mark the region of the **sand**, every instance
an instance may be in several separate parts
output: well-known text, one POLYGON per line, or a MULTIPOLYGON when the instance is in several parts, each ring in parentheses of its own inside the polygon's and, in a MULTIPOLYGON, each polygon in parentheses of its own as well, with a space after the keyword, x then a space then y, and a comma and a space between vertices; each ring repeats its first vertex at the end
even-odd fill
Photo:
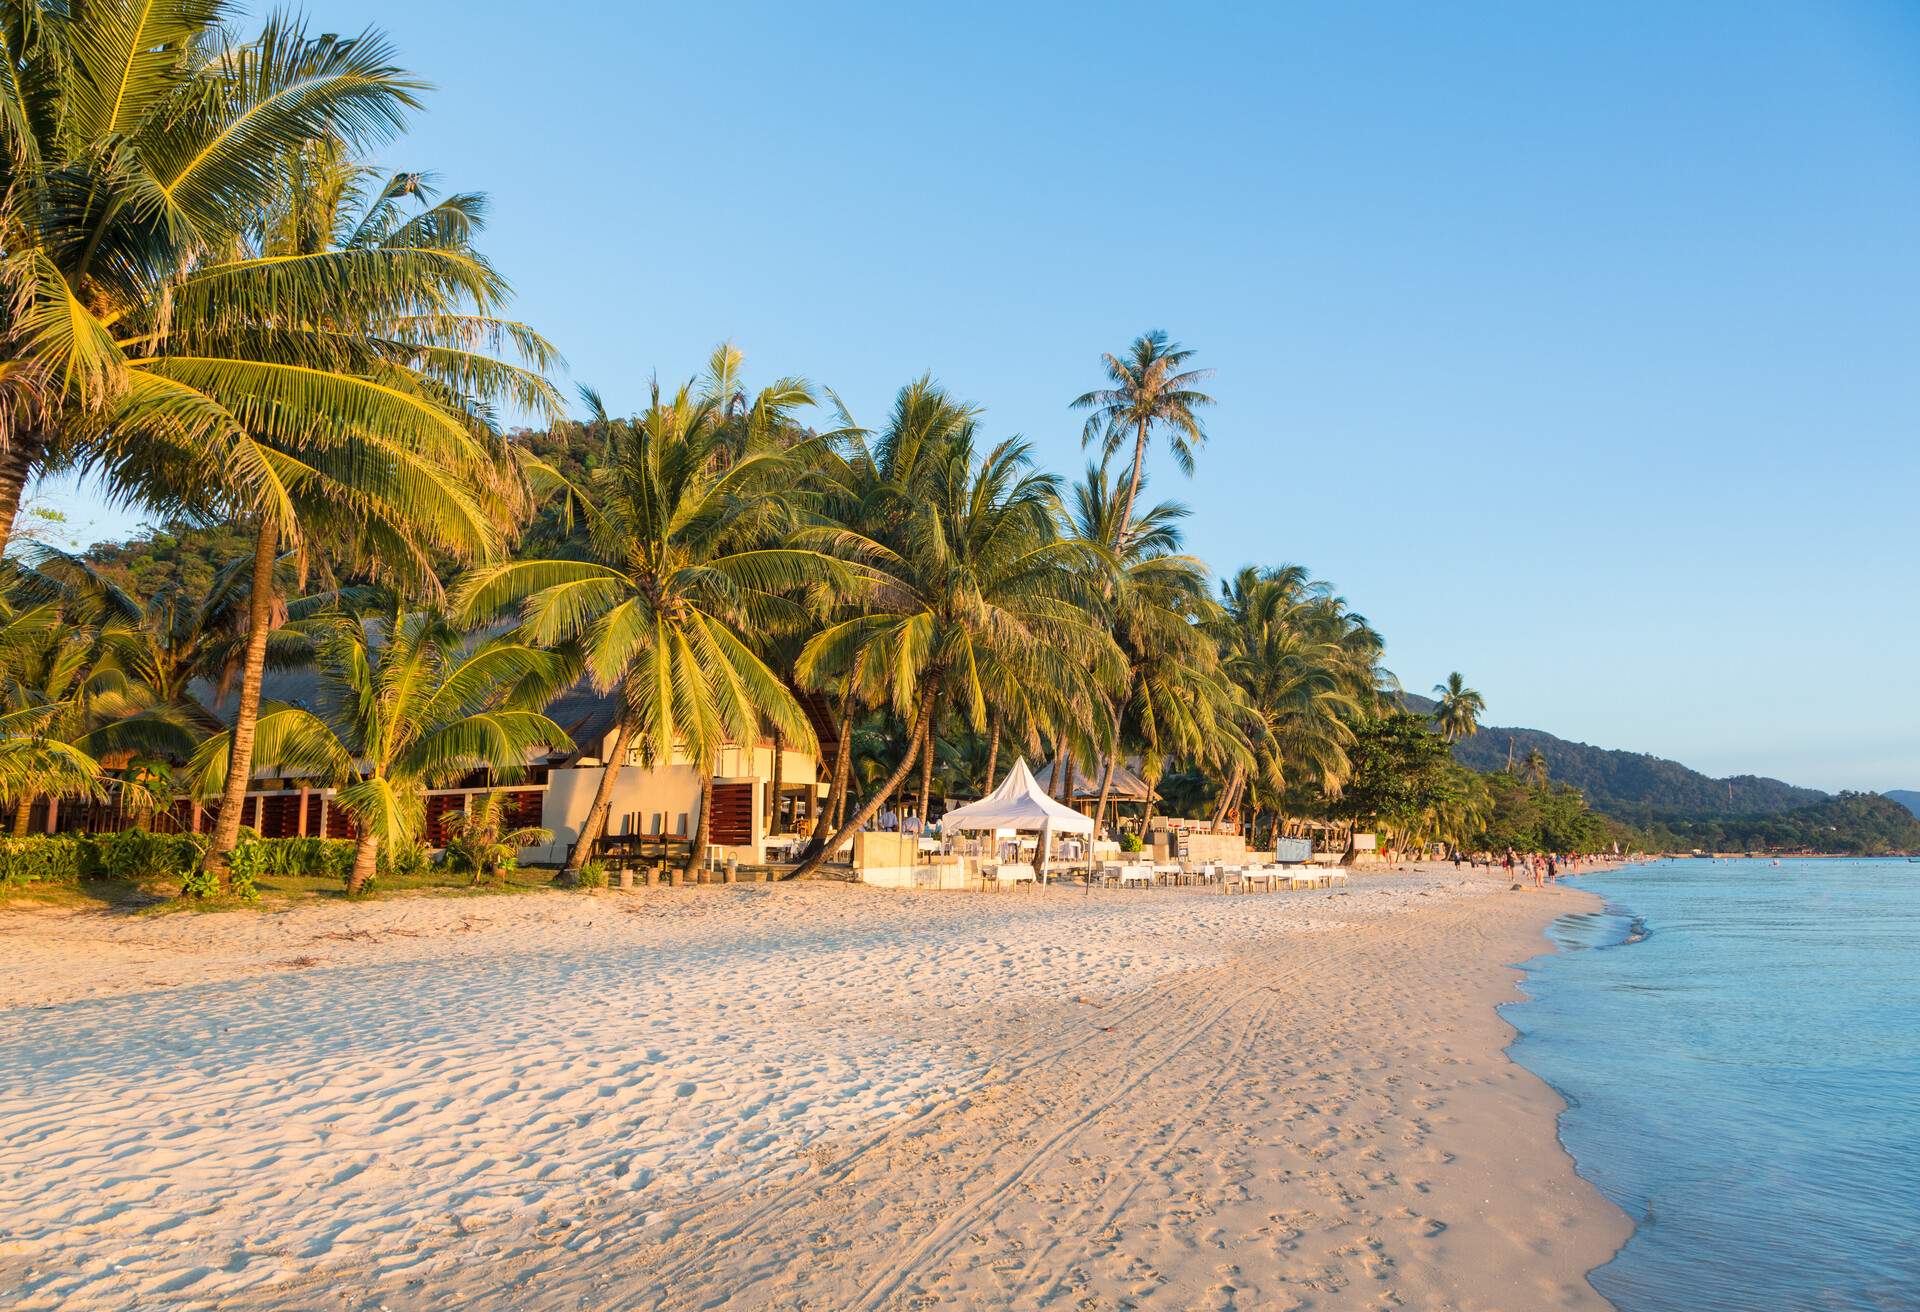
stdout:
POLYGON ((1517 996, 1514 963, 1545 949, 1543 924, 1592 898, 1567 890, 1511 892, 1504 878, 1445 869, 1360 876, 1349 890, 1234 897, 1198 890, 912 894, 824 883, 308 905, 276 913, 146 916, 0 909, 0 1305, 17 1308, 615 1308, 1604 1309, 1584 1277, 1625 1239, 1628 1222, 1573 1171, 1554 1134, 1559 1099, 1502 1054, 1511 1032, 1493 1009, 1517 996))

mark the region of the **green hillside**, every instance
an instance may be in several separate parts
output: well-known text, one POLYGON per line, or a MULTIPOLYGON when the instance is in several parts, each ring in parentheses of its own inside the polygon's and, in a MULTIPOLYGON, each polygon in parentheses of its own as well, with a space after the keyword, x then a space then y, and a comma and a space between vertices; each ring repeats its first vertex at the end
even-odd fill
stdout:
MULTIPOLYGON (((1546 760, 1551 778, 1578 788, 1593 807, 1637 826, 1669 820, 1759 816, 1812 805, 1828 800, 1826 793, 1752 775, 1715 779, 1668 759, 1642 753, 1606 749, 1564 739, 1536 729, 1487 726, 1455 746, 1455 756, 1464 766, 1481 771, 1502 770, 1510 758, 1518 764, 1536 748, 1546 760)), ((1429 699, 1405 693, 1403 700, 1413 710, 1428 714, 1435 704, 1429 699)))
POLYGON ((1877 855, 1920 852, 1920 819, 1903 805, 1879 794, 1845 792, 1814 805, 1766 815, 1664 822, 1651 827, 1657 844, 1670 850, 1698 849, 1725 852, 1760 851, 1784 852, 1799 851, 1877 855))

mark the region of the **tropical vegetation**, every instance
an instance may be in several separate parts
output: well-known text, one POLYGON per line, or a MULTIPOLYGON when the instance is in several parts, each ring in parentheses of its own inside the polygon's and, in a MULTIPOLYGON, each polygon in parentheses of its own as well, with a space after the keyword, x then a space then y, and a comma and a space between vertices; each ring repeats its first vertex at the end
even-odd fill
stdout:
MULTIPOLYGON (((922 815, 989 787, 1016 754, 1051 760, 1058 795, 1093 796, 1097 823, 1116 823, 1115 779, 1138 774, 1157 806, 1271 837, 1366 826, 1399 847, 1595 849, 1621 839, 1536 752, 1484 774, 1460 765, 1486 700, 1452 673, 1431 716, 1408 709, 1378 633, 1328 582, 1300 564, 1250 564, 1218 579, 1184 547, 1184 506, 1147 499, 1150 449, 1192 474, 1212 403, 1197 352, 1156 329, 1099 358, 1104 383, 1067 401, 1097 457, 1070 486, 929 375, 907 382, 877 427, 863 427, 829 390, 793 376, 750 388, 743 353, 723 343, 699 376, 622 417, 586 388, 575 419, 552 382, 559 355, 537 330, 509 316, 510 284, 484 254, 485 197, 371 163, 402 131, 424 88, 377 31, 344 38, 274 15, 249 32, 222 0, 0 6, 1 79, 0 550, 0 808, 18 842, 80 814, 153 835, 195 891, 234 891, 277 863, 333 868, 355 894, 382 869, 420 861, 430 790, 461 780, 470 800, 438 823, 448 866, 479 880, 500 876, 539 832, 510 822, 496 787, 548 756, 606 758, 566 874, 589 870, 623 769, 683 765, 701 781, 687 875, 702 849, 723 750, 772 739, 777 799, 783 746, 813 752, 832 727, 824 800, 796 873, 814 870, 891 803, 922 815), (14 535, 23 493, 36 477, 75 470, 158 526, 129 541, 71 554, 14 535), (247 827, 250 782, 263 770, 324 790, 350 836, 268 848, 247 827), (546 711, 569 688, 611 699, 607 739, 575 744, 546 711), (305 679, 300 699, 269 699, 269 671, 305 679)), ((19 870, 106 868, 97 842, 5 852, 19 870)))

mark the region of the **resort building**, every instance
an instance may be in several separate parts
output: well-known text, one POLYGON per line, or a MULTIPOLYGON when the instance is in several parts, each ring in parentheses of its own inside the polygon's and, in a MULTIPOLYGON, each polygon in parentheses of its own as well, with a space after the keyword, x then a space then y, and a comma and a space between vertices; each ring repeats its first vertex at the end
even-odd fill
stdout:
MULTIPOLYGON (((578 840, 615 737, 616 694, 597 692, 582 682, 552 702, 546 713, 572 737, 575 750, 532 759, 519 779, 495 781, 484 770, 427 793, 425 841, 435 849, 445 844, 444 819, 490 791, 502 792, 510 825, 548 828, 554 841, 522 852, 523 862, 560 865, 578 840)), ((831 762, 836 746, 834 721, 823 698, 803 694, 800 699, 819 740, 820 753, 783 744, 777 752, 773 740, 722 747, 714 779, 712 824, 706 840, 713 862, 761 863, 769 836, 803 832, 814 823, 827 785, 819 762, 831 762)), ((634 750, 616 780, 605 831, 610 836, 649 836, 688 840, 697 828, 701 794, 699 771, 678 749, 670 761, 645 768, 634 750)), ((257 771, 245 799, 242 823, 269 837, 318 836, 346 839, 354 834, 347 814, 331 805, 334 791, 298 775, 264 769, 257 771)), ((155 828, 202 832, 211 828, 213 808, 180 798, 157 815, 133 815, 120 802, 36 804, 28 818, 29 833, 107 832, 145 822, 155 828)), ((310 707, 318 686, 310 671, 268 672, 263 699, 310 707)), ((231 695, 217 703, 222 714, 231 715, 231 695)))

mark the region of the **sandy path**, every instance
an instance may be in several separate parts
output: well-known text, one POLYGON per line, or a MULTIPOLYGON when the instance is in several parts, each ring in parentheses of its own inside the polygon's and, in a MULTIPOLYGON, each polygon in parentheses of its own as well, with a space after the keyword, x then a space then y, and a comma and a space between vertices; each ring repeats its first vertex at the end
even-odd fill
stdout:
POLYGON ((259 916, 130 918, 0 914, 0 1086, 0 1302, 19 1307, 680 1308, 1603 1308, 1582 1277, 1625 1237, 1625 1221, 1574 1175, 1552 1132, 1557 1099, 1499 1053, 1509 1033, 1494 1013, 1547 919, 1581 895, 1508 893, 1504 881, 1446 871, 1358 879, 1351 892, 1233 898, 1198 892, 915 896, 825 885, 477 899, 414 899, 259 916))

